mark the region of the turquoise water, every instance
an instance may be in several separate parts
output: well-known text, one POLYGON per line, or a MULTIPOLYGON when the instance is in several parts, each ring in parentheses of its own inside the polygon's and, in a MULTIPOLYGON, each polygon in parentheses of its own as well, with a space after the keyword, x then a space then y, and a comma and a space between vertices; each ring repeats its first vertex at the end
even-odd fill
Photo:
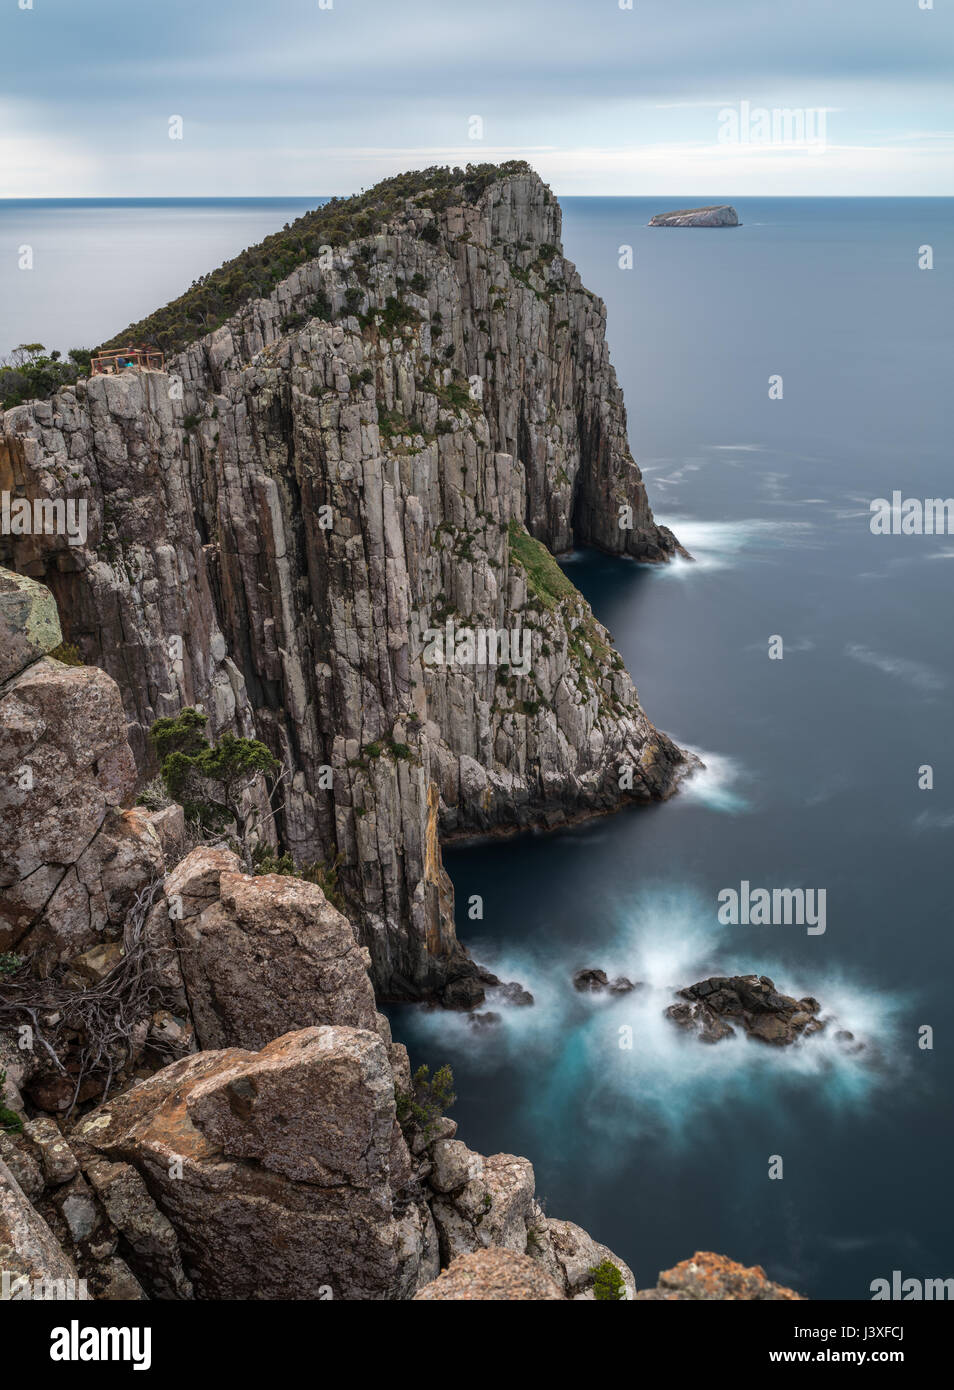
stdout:
MULTIPOLYGON (((953 1275, 948 1177, 951 1146, 951 838, 954 831, 951 604, 954 536, 872 536, 867 505, 873 497, 950 495, 953 200, 738 199, 742 228, 716 231, 647 229, 652 213, 716 199, 564 199, 566 251, 607 306, 609 342, 629 407, 630 439, 658 517, 673 526, 696 560, 653 571, 585 552, 566 566, 615 636, 653 720, 704 758, 707 769, 667 805, 622 814, 575 830, 447 852, 459 906, 459 932, 478 958, 534 991, 532 1010, 502 1006, 500 1027, 475 1034, 459 1017, 402 1008, 391 1015, 414 1060, 454 1066, 461 1136, 476 1149, 529 1155, 550 1214, 578 1221, 628 1260, 642 1284, 697 1249, 717 1249, 815 1297, 865 1298, 875 1277, 953 1275), (661 1016, 672 990, 717 970, 769 973, 786 992, 811 993, 867 1046, 850 1056, 828 1035, 778 1053, 738 1039, 708 1049, 681 1035, 661 1016), (756 886, 826 889, 827 931, 815 937, 796 926, 720 926, 716 896, 746 879, 756 886), (591 964, 647 982, 649 990, 609 1002, 573 992, 571 972, 591 964), (933 246, 936 270, 917 270, 918 247, 933 246), (484 897, 484 921, 467 919, 469 895, 484 897), (934 790, 918 790, 917 769, 933 766, 934 790), (767 659, 770 636, 784 637, 784 660, 767 659), (934 1050, 918 1049, 921 1025, 934 1026, 934 1050), (783 400, 768 399, 768 377, 783 376, 783 400), (634 269, 619 269, 619 247, 633 247, 634 269), (768 1180, 771 1156, 783 1157, 783 1180, 768 1180), (632 1029, 632 1050, 620 1049, 620 1028, 632 1029)), ((182 291, 191 280, 319 201, 307 200, 0 205, 0 352, 25 338, 64 348, 97 342, 182 291), (17 273, 9 249, 34 243, 37 270, 17 273)))

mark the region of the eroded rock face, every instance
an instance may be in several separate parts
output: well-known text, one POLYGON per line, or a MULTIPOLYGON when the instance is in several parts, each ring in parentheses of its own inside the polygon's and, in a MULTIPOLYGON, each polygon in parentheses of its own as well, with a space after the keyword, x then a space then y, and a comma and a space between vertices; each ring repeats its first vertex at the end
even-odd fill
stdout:
POLYGON ((0 578, 15 601, 0 605, 0 645, 16 669, 0 687, 0 949, 33 956, 37 974, 109 937, 120 937, 125 916, 137 893, 164 871, 161 843, 147 812, 126 808, 136 780, 135 763, 126 737, 126 722, 117 683, 101 669, 64 665, 41 652, 56 634, 51 596, 35 584, 25 598, 21 587, 0 578))
POLYGON ((460 1254, 490 1246, 501 1247, 523 1253, 527 1251, 528 1225, 532 1217, 535 1181, 532 1165, 524 1158, 506 1154, 484 1157, 469 1151, 459 1140, 440 1141, 434 1148, 434 1172, 430 1181, 437 1192, 430 1205, 439 1236, 442 1262, 447 1264, 460 1254))
POLYGON ((339 1024, 376 1030, 378 1017, 369 975, 367 951, 358 946, 350 922, 328 902, 319 886, 289 876, 244 874, 238 856, 225 849, 198 848, 181 861, 163 883, 163 900, 154 908, 149 927, 156 941, 167 940, 175 947, 164 955, 181 978, 200 1048, 209 1049, 236 1046, 255 1049, 292 1030, 319 1024, 339 1024))
POLYGON ((668 213, 655 215, 650 221, 649 226, 675 227, 721 227, 741 225, 736 210, 730 205, 712 205, 695 209, 686 209, 668 213))
POLYGON ((566 1296, 554 1281, 549 1278, 539 1262, 524 1254, 498 1248, 489 1248, 459 1255, 441 1275, 414 1295, 415 1301, 556 1301, 566 1296))
POLYGON ((616 1265, 622 1276, 628 1300, 636 1296, 636 1280, 630 1268, 605 1246, 595 1241, 585 1230, 571 1222, 543 1217, 541 1212, 539 1219, 532 1224, 528 1252, 540 1261, 549 1275, 562 1289, 565 1297, 582 1301, 593 1301, 593 1270, 607 1261, 616 1265))
POLYGON ((422 1279, 436 1272, 428 1242, 436 1246, 427 1212, 411 1199, 396 1201, 411 1175, 411 1161, 395 1118, 394 1080, 385 1044, 375 1032, 322 1026, 287 1035, 256 1053, 233 1048, 183 1059, 91 1113, 73 1133, 84 1155, 133 1165, 176 1232, 186 1274, 200 1299, 312 1299, 326 1286, 337 1299, 373 1299, 409 1297, 422 1279))
POLYGON ((651 1301, 745 1300, 766 1301, 801 1300, 803 1296, 769 1280, 761 1266, 746 1267, 723 1256, 707 1252, 697 1252, 693 1257, 660 1274, 658 1284, 654 1289, 642 1290, 636 1295, 637 1299, 651 1301))
POLYGON ((714 1043, 735 1033, 738 1026, 751 1038, 775 1045, 789 1045, 824 1028, 825 1024, 817 1016, 821 1006, 813 997, 798 999, 779 993, 770 978, 763 976, 750 975, 733 977, 712 977, 679 991, 680 997, 687 1002, 671 1005, 666 1011, 666 1016, 685 1029, 695 1032, 702 1042, 714 1043))
POLYGON ((49 1292, 39 1292, 39 1297, 84 1299, 88 1296, 79 1285, 75 1267, 46 1223, 32 1205, 6 1164, 0 1159, 0 1269, 9 1277, 13 1295, 19 1297, 37 1297, 36 1288, 49 1292), (24 1284, 31 1290, 27 1294, 24 1284))
POLYGON ((216 734, 226 729, 263 739, 285 766, 281 839, 300 862, 341 858, 340 882, 372 960, 376 985, 392 998, 440 993, 462 960, 454 935, 452 891, 441 864, 440 837, 561 822, 670 793, 687 764, 680 751, 651 725, 606 631, 534 543, 559 551, 583 542, 652 562, 673 555, 677 542, 654 522, 626 437, 625 410, 605 344, 605 309, 561 254, 559 205, 537 176, 518 173, 435 213, 415 201, 392 212, 379 234, 335 249, 331 270, 313 261, 157 372, 96 377, 47 401, 7 411, 0 422, 0 485, 20 496, 85 499, 89 511, 87 544, 70 547, 63 536, 3 537, 2 551, 21 572, 45 578, 58 599, 68 639, 120 681, 132 747, 143 771, 151 758, 145 733, 156 718, 201 702, 216 734), (426 662, 427 635, 451 623, 473 630, 525 634, 532 642, 530 668, 426 662), (382 310, 400 295, 410 321, 390 328, 382 310), (318 293, 332 301, 336 323, 309 316, 318 293), (345 303, 346 291, 359 292, 363 325, 345 303))
POLYGON ((26 576, 0 568, 0 685, 55 648, 63 641, 55 600, 49 589, 26 576))

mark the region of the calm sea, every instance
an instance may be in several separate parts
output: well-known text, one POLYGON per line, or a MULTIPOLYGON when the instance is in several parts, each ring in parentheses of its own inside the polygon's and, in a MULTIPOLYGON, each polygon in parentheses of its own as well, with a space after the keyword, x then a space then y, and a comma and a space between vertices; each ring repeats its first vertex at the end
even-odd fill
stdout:
MULTIPOLYGON (((707 768, 672 802, 565 832, 448 852, 459 908, 459 933, 480 959, 534 991, 533 1009, 506 1008, 499 1027, 475 1034, 460 1017, 403 1008, 391 1016, 414 1061, 453 1065, 461 1136, 474 1148, 530 1156, 548 1212, 580 1223, 631 1263, 641 1284, 697 1249, 719 1250, 815 1297, 866 1298, 876 1277, 954 1277, 951 1202, 951 849, 954 826, 952 593, 954 536, 872 536, 871 498, 951 496, 954 199, 740 199, 742 228, 730 230, 647 229, 651 214, 713 198, 675 199, 565 199, 565 246, 587 285, 608 302, 610 343, 629 409, 630 440, 658 516, 674 528, 696 560, 653 571, 585 552, 566 567, 613 633, 653 720, 702 756, 707 768), (779 1052, 738 1039, 707 1048, 681 1035, 661 1016, 672 990, 713 973, 766 972, 788 993, 812 993, 866 1048, 850 1056, 827 1035, 779 1052), (719 925, 718 893, 741 884, 826 890, 826 927, 719 925), (647 982, 647 991, 608 1002, 574 993, 571 974, 591 965, 647 982), (483 921, 468 920, 466 903, 482 896, 483 921), (934 270, 918 269, 920 247, 933 247, 934 270), (769 638, 783 638, 783 660, 769 660, 769 638), (933 768, 933 790, 918 788, 918 769, 933 768), (768 398, 772 376, 782 377, 782 400, 768 398), (634 267, 620 269, 620 248, 629 246, 634 267)), ((320 199, 0 204, 0 352, 25 339, 65 348, 96 343, 180 292, 194 279, 320 199), (35 270, 16 270, 17 247, 33 245, 35 270)))

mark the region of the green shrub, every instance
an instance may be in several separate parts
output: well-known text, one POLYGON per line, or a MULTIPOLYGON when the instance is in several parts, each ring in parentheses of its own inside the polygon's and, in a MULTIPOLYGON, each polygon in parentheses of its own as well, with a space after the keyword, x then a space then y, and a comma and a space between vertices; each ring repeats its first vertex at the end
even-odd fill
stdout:
POLYGON ((594 1279, 593 1288, 595 1301, 620 1301, 626 1299, 626 1290, 622 1275, 618 1267, 611 1260, 604 1260, 597 1266, 589 1268, 588 1274, 594 1279))
POLYGON ((315 296, 308 306, 312 316, 324 321, 330 321, 333 317, 332 303, 324 287, 320 287, 315 296))
POLYGON ((509 524, 509 540, 510 556, 525 570, 529 589, 547 608, 553 608, 564 598, 576 596, 578 591, 564 573, 551 553, 542 543, 531 537, 524 526, 513 518, 509 524))
POLYGON ((451 1068, 445 1064, 437 1070, 432 1079, 428 1065, 421 1065, 413 1075, 411 1092, 407 1093, 395 1089, 397 1119, 403 1131, 408 1135, 417 1130, 422 1132, 426 1140, 432 1136, 435 1123, 455 1104, 456 1097, 453 1091, 454 1080, 451 1068))
POLYGON ((229 732, 224 733, 215 744, 209 744, 204 733, 208 716, 188 706, 177 717, 157 720, 149 735, 160 761, 160 775, 170 797, 181 804, 188 819, 196 822, 206 831, 219 832, 233 822, 239 829, 240 838, 244 838, 245 825, 241 797, 257 776, 276 773, 280 764, 267 747, 258 740, 241 738, 229 732))
POLYGON ((75 644, 63 642, 51 650, 48 654, 53 659, 70 666, 81 666, 85 664, 75 644))

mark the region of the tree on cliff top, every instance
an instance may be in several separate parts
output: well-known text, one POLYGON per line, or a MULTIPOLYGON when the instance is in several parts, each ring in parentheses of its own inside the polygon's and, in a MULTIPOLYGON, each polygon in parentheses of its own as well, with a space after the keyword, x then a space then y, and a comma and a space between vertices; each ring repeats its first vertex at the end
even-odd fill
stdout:
POLYGON ((85 349, 75 348, 70 350, 65 361, 59 351, 48 352, 42 343, 25 343, 15 348, 7 358, 0 358, 0 407, 7 410, 32 399, 48 399, 61 386, 74 383, 77 379, 88 374, 91 354, 85 349))

